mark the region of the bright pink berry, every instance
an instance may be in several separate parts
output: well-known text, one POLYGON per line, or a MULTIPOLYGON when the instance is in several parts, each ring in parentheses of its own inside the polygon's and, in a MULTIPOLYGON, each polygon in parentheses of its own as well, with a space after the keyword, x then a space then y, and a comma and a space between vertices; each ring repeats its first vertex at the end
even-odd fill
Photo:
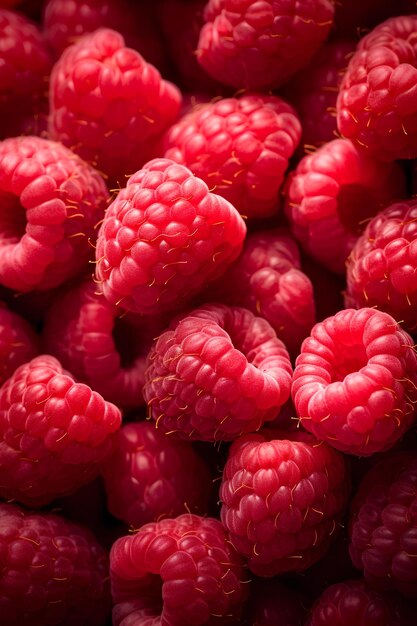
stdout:
POLYGON ((101 465, 113 451, 121 418, 120 413, 116 406, 104 401, 102 397, 84 384, 78 383, 65 371, 53 356, 42 355, 19 367, 0 389, 0 496, 6 499, 13 498, 28 506, 42 506, 50 502, 56 497, 72 492, 98 475, 101 465))
POLYGON ((405 193, 405 180, 403 172, 398 164, 383 163, 366 156, 349 141, 344 139, 335 139, 302 159, 288 180, 286 190, 286 212, 291 224, 293 233, 308 254, 332 271, 344 274, 346 259, 369 218, 405 193))
POLYGON ((305 428, 338 449, 351 454, 366 456, 392 447, 412 424, 415 417, 414 407, 417 379, 417 357, 413 349, 413 340, 390 315, 367 307, 358 310, 346 309, 314 326, 309 337, 303 342, 301 353, 297 359, 293 378, 292 395, 296 409, 305 428))
POLYGON ((205 70, 217 80, 237 88, 254 89, 265 89, 279 86, 306 63, 325 39, 333 23, 334 6, 330 0, 310 0, 302 2, 295 0, 268 0, 260 2, 253 2, 249 0, 209 0, 204 13, 206 23, 201 30, 197 52, 198 61, 205 70))
POLYGON ((184 165, 209 185, 210 189, 229 200, 242 214, 250 218, 262 218, 277 212, 279 208, 279 193, 288 163, 300 140, 301 126, 295 110, 278 96, 251 94, 236 98, 228 98, 197 106, 169 129, 164 139, 164 156, 184 165))
POLYGON ((161 135, 176 119, 180 109, 181 97, 179 90, 172 84, 162 79, 157 69, 146 61, 138 52, 125 46, 124 38, 114 30, 100 29, 93 33, 85 35, 75 44, 66 49, 53 68, 51 76, 49 130, 51 138, 58 140, 95 166, 108 177, 110 183, 124 184, 126 176, 131 175, 152 156, 155 145, 161 135))
POLYGON ((21 137, 7 139, 0 143, 0 283, 12 289, 23 292, 35 289, 47 290, 60 284, 69 278, 87 269, 92 250, 89 240, 94 241, 96 236, 95 225, 102 219, 108 200, 108 192, 100 175, 72 152, 60 144, 36 137, 21 137))
POLYGON ((347 289, 345 295, 346 306, 358 307, 373 306, 385 311, 403 324, 404 328, 412 332, 416 329, 417 321, 417 204, 415 199, 391 205, 374 217, 368 224, 363 234, 357 241, 347 262, 347 289))
POLYGON ((19 366, 25 363, 37 355, 39 351, 39 343, 38 338, 30 325, 24 318, 8 309, 1 301, 0 304, 0 386, 10 377, 19 366))
POLYGON ((2 626, 105 626, 111 608, 110 600, 108 555, 89 530, 62 517, 48 513, 30 513, 15 504, 0 503, 0 553, 1 557, 0 580, 0 610, 2 626))
POLYGON ((195 626, 206 624, 234 624, 238 621, 247 587, 243 561, 230 544, 225 529, 217 519, 187 514, 174 518, 144 525, 138 533, 118 539, 112 547, 110 555, 110 569, 112 593, 114 603, 113 616, 113 626, 123 626, 163 624, 175 626, 195 626))
POLYGON ((258 434, 245 435, 232 444, 224 471, 219 494, 222 502, 221 519, 230 534, 231 542, 238 551, 247 558, 249 567, 254 574, 268 577, 287 572, 304 570, 323 556, 336 534, 335 530, 346 508, 349 486, 346 463, 342 455, 330 446, 305 433, 287 433, 287 439, 269 439, 266 435, 258 434))
POLYGON ((227 267, 240 253, 246 232, 245 224, 235 208, 225 199, 210 192, 206 184, 187 168, 167 159, 153 159, 130 178, 125 189, 121 191, 108 209, 97 240, 96 256, 97 262, 96 275, 104 296, 113 304, 134 313, 154 314, 173 309, 188 301, 205 287, 206 283, 222 275, 227 267))
POLYGON ((174 517, 188 511, 203 514, 207 512, 212 483, 208 469, 201 457, 197 455, 190 444, 167 437, 151 423, 142 421, 127 424, 121 428, 116 451, 106 463, 103 470, 109 510, 112 514, 134 528, 138 528, 147 522, 158 521, 164 517, 174 517))
POLYGON ((200 307, 173 323, 155 342, 149 353, 143 393, 151 415, 158 427, 180 438, 210 441, 234 439, 243 433, 255 431, 266 421, 274 418, 289 396, 292 368, 287 350, 267 321, 242 308, 214 304, 200 307))
POLYGON ((337 118, 339 131, 361 149, 381 159, 389 161, 402 158, 415 158, 417 154, 417 55, 414 38, 417 25, 417 15, 390 18, 377 26, 367 35, 360 40, 356 52, 351 59, 343 79, 337 102, 337 118))

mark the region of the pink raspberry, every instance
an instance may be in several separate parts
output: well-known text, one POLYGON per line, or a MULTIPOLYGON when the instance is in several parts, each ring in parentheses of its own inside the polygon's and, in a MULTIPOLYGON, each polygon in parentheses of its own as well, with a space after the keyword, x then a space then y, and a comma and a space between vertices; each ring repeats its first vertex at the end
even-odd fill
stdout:
POLYGON ((294 109, 279 97, 259 94, 250 94, 237 98, 222 99, 203 105, 199 105, 170 128, 165 137, 163 144, 166 157, 186 166, 220 195, 227 199, 244 215, 250 218, 262 218, 277 212, 279 207, 279 193, 288 163, 300 140, 301 126, 294 109))
POLYGON ((42 506, 50 502, 56 497, 72 492, 98 475, 101 465, 112 454, 121 418, 119 410, 113 405, 104 401, 101 396, 86 385, 75 382, 54 357, 47 355, 42 355, 19 367, 10 379, 4 383, 0 390, 0 496, 6 499, 13 498, 28 506, 42 506))
POLYGON ((250 434, 240 438, 232 444, 224 470, 220 491, 220 498, 222 502, 221 517, 223 523, 230 533, 230 539, 236 550, 247 558, 250 570, 257 575, 268 577, 291 571, 303 571, 323 556, 335 536, 335 531, 346 507, 349 488, 346 463, 342 455, 330 446, 305 433, 286 433, 287 439, 277 438, 271 439, 261 434, 250 434))
POLYGON ((66 49, 53 68, 51 76, 49 130, 50 136, 68 146, 87 161, 95 165, 109 178, 109 182, 123 185, 126 176, 132 174, 153 155, 154 147, 160 136, 176 119, 180 109, 181 97, 179 90, 172 84, 162 79, 157 69, 146 61, 137 51, 125 47, 124 38, 114 30, 100 29, 93 33, 85 35, 75 44, 66 49))
POLYGON ((350 554, 354 565, 363 571, 366 580, 374 589, 387 590, 396 590, 406 597, 417 599, 417 575, 416 546, 417 510, 417 458, 414 454, 398 454, 374 466, 364 477, 352 505, 350 554))
POLYGON ((301 270, 300 256, 295 242, 285 229, 270 229, 251 233, 246 239, 243 252, 219 280, 209 290, 209 294, 214 300, 237 306, 241 306, 266 319, 292 355, 297 356, 302 341, 309 333, 315 322, 315 306, 312 283, 301 270))
POLYGON ((245 573, 242 559, 235 551, 228 540, 226 532, 219 520, 187 514, 174 518, 144 525, 138 533, 118 539, 112 547, 110 555, 110 570, 112 593, 115 606, 113 610, 113 626, 124 626, 160 624, 176 626, 196 626, 204 624, 234 624, 238 622, 242 603, 246 596, 245 573))
POLYGON ((366 220, 384 208, 391 202, 405 194, 405 176, 397 163, 384 163, 370 158, 345 139, 335 139, 302 159, 287 181, 285 209, 295 236, 308 254, 332 271, 344 274, 346 259, 365 225, 366 220))
POLYGON ((356 307, 373 306, 385 311, 403 324, 406 329, 412 332, 416 329, 417 311, 417 277, 415 269, 417 265, 417 201, 411 200, 391 205, 374 217, 368 224, 366 229, 354 247, 347 263, 347 288, 345 296, 346 306, 356 307))
POLYGON ((343 79, 337 102, 337 118, 339 131, 366 152, 387 161, 403 158, 413 158, 417 156, 417 52, 415 42, 415 32, 417 28, 417 15, 391 18, 380 24, 360 41, 356 52, 351 59, 343 79))
POLYGON ((142 422, 128 423, 121 429, 116 451, 105 465, 103 470, 109 511, 118 518, 136 529, 151 521, 158 521, 163 517, 175 517, 188 511, 203 514, 207 512, 212 483, 207 467, 201 457, 196 454, 190 444, 167 437, 154 427, 154 423, 142 422))
POLYGON ((108 209, 97 240, 96 256, 97 262, 96 275, 105 297, 112 303, 132 312, 148 314, 157 314, 174 308, 188 301, 205 287, 206 283, 222 275, 227 267, 240 253, 246 232, 245 224, 236 210, 227 200, 210 192, 206 184, 192 174, 190 170, 167 159, 153 159, 129 179, 126 188, 121 191, 108 209))
POLYGON ((39 343, 38 338, 30 325, 24 318, 8 309, 4 303, 0 302, 0 386, 10 377, 19 366, 25 363, 37 355, 39 351, 39 343))
POLYGON ((416 400, 417 370, 417 357, 414 352, 412 339, 390 315, 371 308, 363 308, 359 310, 346 309, 314 326, 309 337, 303 343, 300 355, 297 359, 293 378, 292 395, 296 409, 305 428, 338 449, 351 454, 366 456, 392 447, 412 424, 415 417, 413 404, 416 400))
POLYGON ((210 441, 235 439, 240 434, 257 430, 266 421, 274 418, 289 396, 292 370, 288 352, 267 321, 242 308, 214 304, 200 307, 173 323, 155 342, 149 353, 143 393, 152 417, 165 433, 173 433, 180 438, 210 441))
POLYGON ((96 232, 94 227, 104 214, 108 199, 108 193, 100 175, 69 150, 60 144, 36 137, 9 138, 0 143, 0 196, 1 200, 0 217, 0 283, 12 289, 23 292, 35 289, 48 290, 86 269, 92 250, 88 240, 95 240, 96 232))
POLYGON ((30 513, 16 505, 0 503, 0 552, 1 558, 0 581, 0 606, 2 626, 95 626, 105 626, 110 610, 110 592, 108 580, 108 556, 90 531, 59 516, 48 513, 30 513))
POLYGON ((198 61, 205 70, 216 79, 235 88, 256 89, 265 89, 281 85, 307 62, 327 36, 333 23, 334 6, 330 0, 310 0, 306 3, 295 0, 267 0, 260 2, 253 2, 249 0, 209 0, 204 13, 206 23, 200 33, 197 52, 198 61))
POLYGON ((22 15, 0 8, 0 38, 1 42, 0 57, 0 138, 19 134, 23 120, 40 112, 44 101, 44 93, 47 89, 47 82, 50 71, 51 62, 45 42, 37 26, 22 15))

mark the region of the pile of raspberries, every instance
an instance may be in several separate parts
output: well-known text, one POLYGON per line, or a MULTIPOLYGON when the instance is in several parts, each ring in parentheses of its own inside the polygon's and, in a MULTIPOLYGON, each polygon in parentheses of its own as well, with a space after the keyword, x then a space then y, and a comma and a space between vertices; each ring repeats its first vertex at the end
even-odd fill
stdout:
POLYGON ((0 626, 413 626, 417 610, 417 4, 409 0, 0 0, 0 626))

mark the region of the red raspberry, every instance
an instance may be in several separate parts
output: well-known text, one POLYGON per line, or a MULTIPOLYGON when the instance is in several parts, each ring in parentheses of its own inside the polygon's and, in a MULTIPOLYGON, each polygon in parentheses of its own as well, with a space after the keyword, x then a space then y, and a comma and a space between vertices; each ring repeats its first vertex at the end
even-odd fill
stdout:
POLYGON ((332 271, 344 274, 346 260, 368 218, 384 208, 390 202, 402 196, 405 192, 405 181, 403 172, 398 164, 384 163, 372 159, 362 153, 349 141, 342 139, 335 139, 301 160, 296 169, 289 177, 286 190, 286 212, 291 224, 293 232, 308 254, 332 271))
POLYGON ((417 261, 417 201, 411 201, 394 204, 378 214, 369 222, 365 231, 356 243, 348 260, 347 267, 347 288, 345 296, 346 306, 356 307, 373 306, 385 311, 403 324, 406 329, 412 332, 416 329, 417 311, 417 277, 416 273, 417 261))
POLYGON ((101 465, 112 453, 121 419, 119 410, 113 405, 104 401, 98 393, 94 392, 86 385, 75 382, 54 357, 47 355, 42 355, 19 367, 11 378, 0 388, 0 496, 6 499, 13 498, 28 506, 43 506, 55 498, 72 492, 98 475, 101 465))
POLYGON ((104 182, 97 172, 61 144, 36 137, 10 138, 0 143, 0 195, 1 201, 0 218, 0 281, 3 285, 22 292, 37 289, 45 290, 64 282, 68 278, 79 273, 86 268, 91 253, 90 238, 95 239, 94 225, 102 219, 109 198, 104 182))
POLYGON ((224 471, 220 491, 220 497, 222 502, 221 519, 230 533, 231 542, 240 553, 248 558, 248 565, 252 572, 260 576, 274 576, 285 572, 305 570, 324 555, 334 537, 334 531, 345 510, 349 491, 346 464, 342 455, 324 442, 320 442, 307 433, 287 433, 287 439, 270 439, 264 434, 250 434, 242 437, 232 444, 224 471))
POLYGON ((366 456, 392 447, 412 424, 415 417, 414 406, 417 381, 417 357, 413 350, 413 340, 390 315, 371 308, 363 308, 358 311, 346 309, 314 326, 309 337, 303 343, 300 355, 297 359, 293 378, 292 395, 296 409, 305 428, 338 449, 348 453, 366 456))
POLYGON ((297 356, 302 341, 309 333, 315 322, 315 306, 312 283, 300 269, 300 257, 296 243, 285 229, 272 229, 250 233, 245 242, 244 250, 240 256, 208 292, 212 299, 224 303, 241 306, 266 319, 292 355, 297 356))
POLYGON ((96 252, 97 265, 96 274, 102 290, 108 301, 135 313, 156 314, 171 309, 189 300, 205 287, 206 283, 222 275, 227 267, 240 253, 246 232, 245 224, 234 207, 227 200, 209 192, 207 185, 184 166, 176 164, 167 159, 153 159, 129 179, 126 188, 121 191, 109 208, 98 236, 96 252))
POLYGON ((174 85, 162 79, 156 68, 145 61, 139 53, 126 47, 122 35, 110 29, 99 29, 93 33, 85 35, 75 44, 66 49, 54 67, 51 76, 49 130, 51 137, 70 147, 85 160, 95 165, 109 177, 110 181, 123 184, 126 175, 132 175, 153 153, 154 147, 160 136, 175 120, 179 112, 181 101, 181 94, 174 85))
POLYGON ((417 513, 417 458, 415 454, 399 454, 379 463, 366 474, 360 485, 352 506, 350 555, 355 566, 364 571, 365 578, 373 588, 385 590, 396 590, 406 597, 417 599, 417 563, 416 559, 417 513))
POLYGON ((12 136, 20 132, 22 121, 40 111, 44 101, 44 93, 47 89, 47 82, 50 71, 51 62, 47 48, 42 36, 37 26, 22 15, 0 8, 0 38, 1 42, 0 55, 0 137, 12 136))
POLYGON ((43 331, 44 347, 47 352, 53 355, 79 380, 86 383, 108 400, 123 408, 135 408, 143 404, 142 392, 147 353, 154 337, 165 328, 154 318, 146 318, 133 321, 129 316, 118 318, 119 313, 115 306, 109 303, 102 295, 96 292, 97 286, 92 280, 83 282, 55 299, 47 314, 43 331))
POLYGON ((306 598, 294 589, 282 582, 279 578, 270 580, 258 579, 251 586, 249 612, 251 621, 248 620, 247 624, 253 626, 304 626, 307 615, 306 602, 306 598))
POLYGON ((339 131, 368 153, 388 161, 403 158, 413 158, 417 156, 417 52, 415 44, 415 32, 417 28, 417 15, 394 17, 380 24, 360 41, 356 52, 350 61, 342 82, 337 102, 337 118, 339 131))
POLYGON ((154 423, 144 422, 126 424, 121 430, 116 451, 105 465, 103 471, 107 495, 109 511, 115 516, 135 528, 152 521, 158 521, 163 517, 174 517, 188 511, 203 514, 207 512, 211 488, 211 478, 204 462, 194 451, 190 444, 167 437, 154 427, 154 423))
POLYGON ((279 207, 279 193, 288 163, 300 140, 301 127, 295 110, 279 97, 253 94, 235 98, 222 99, 203 105, 199 105, 184 117, 167 132, 164 142, 165 157, 185 165, 220 195, 229 200, 241 213, 250 218, 262 218, 276 213, 279 207))
POLYGON ((29 323, 19 315, 9 310, 4 303, 0 302, 0 386, 10 377, 19 366, 27 362, 39 353, 38 338, 29 323))
POLYGON ((242 308, 214 304, 199 307, 175 323, 155 341, 148 356, 148 365, 145 375, 144 397, 149 406, 150 412, 158 427, 181 438, 208 441, 231 440, 243 433, 257 430, 266 421, 274 418, 289 396, 292 370, 288 352, 267 321, 242 308))
POLYGON ((1 558, 0 581, 0 609, 2 626, 100 626, 104 626, 110 611, 110 597, 108 579, 108 556, 90 531, 61 517, 47 513, 30 513, 15 505, 0 503, 0 552, 1 558))
POLYGON ((219 520, 187 514, 174 518, 144 525, 137 534, 119 538, 113 546, 110 555, 110 570, 112 593, 115 606, 113 613, 113 626, 126 626, 156 624, 175 626, 197 626, 201 624, 234 624, 238 621, 242 603, 246 595, 245 574, 242 560, 230 544, 225 530, 219 520), (128 616, 134 611, 131 621, 128 616), (145 622, 144 615, 150 620, 145 622), (160 615, 160 622, 155 618, 160 615))
POLYGON ((297 0, 286 0, 254 2, 250 0, 209 0, 204 13, 206 23, 200 33, 197 54, 198 61, 205 70, 217 80, 237 88, 262 89, 279 86, 306 63, 325 39, 333 23, 334 6, 330 0, 312 0, 301 2, 297 0))

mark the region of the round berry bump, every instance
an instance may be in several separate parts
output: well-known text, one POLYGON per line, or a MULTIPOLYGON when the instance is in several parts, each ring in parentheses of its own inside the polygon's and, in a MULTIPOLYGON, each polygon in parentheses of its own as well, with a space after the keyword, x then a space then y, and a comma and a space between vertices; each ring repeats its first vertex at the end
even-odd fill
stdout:
POLYGON ((51 76, 49 130, 50 136, 68 146, 87 161, 97 166, 99 170, 106 174, 112 184, 123 184, 126 176, 132 174, 149 159, 160 136, 177 118, 181 102, 180 92, 173 84, 162 79, 157 69, 146 61, 137 51, 125 47, 124 38, 114 30, 100 29, 83 37, 75 44, 66 49, 53 68, 51 76))
POLYGON ((67 520, 60 516, 47 513, 29 513, 17 505, 0 503, 0 551, 1 557, 0 582, 1 626, 57 626, 65 624, 69 626, 105 626, 111 609, 108 555, 88 529, 67 520))
POLYGON ((125 189, 120 192, 107 211, 98 236, 96 251, 96 276, 105 297, 113 304, 134 313, 155 314, 174 309, 185 303, 205 287, 206 283, 221 276, 229 265, 240 253, 246 233, 246 226, 236 209, 225 199, 211 192, 203 181, 193 175, 189 169, 168 159, 153 159, 130 178, 125 189))
POLYGON ((300 140, 301 126, 295 110, 280 97, 257 94, 250 94, 237 98, 228 98, 197 106, 169 129, 164 139, 165 157, 187 166, 194 174, 206 182, 215 192, 229 200, 242 214, 250 218, 262 218, 277 212, 279 207, 279 193, 288 162, 300 140))
POLYGON ((136 529, 149 522, 156 521, 164 517, 173 517, 188 512, 204 514, 207 510, 212 484, 208 469, 201 457, 196 454, 191 445, 168 437, 155 428, 153 423, 146 422, 128 423, 121 429, 116 450, 103 469, 109 512, 136 529))
POLYGON ((13 374, 17 367, 25 363, 37 355, 39 351, 39 343, 38 338, 30 325, 24 318, 8 309, 4 303, 0 302, 0 386, 13 374))
POLYGON ((333 23, 334 7, 330 0, 310 0, 306 2, 287 0, 252 2, 248 0, 209 0, 204 12, 206 23, 201 30, 198 44, 197 57, 200 64, 211 76, 227 85, 237 88, 254 89, 265 89, 281 85, 307 62, 327 36, 333 23))
POLYGON ((218 623, 233 624, 238 622, 247 587, 243 561, 230 544, 225 530, 220 521, 213 518, 204 518, 189 514, 144 525, 138 533, 118 539, 110 551, 110 570, 112 594, 115 607, 113 611, 113 622, 115 626, 139 623, 153 624, 150 618, 160 616, 158 623, 182 626, 218 623), (149 617, 149 622, 128 621, 129 610, 138 617, 149 617))
POLYGON ((374 466, 363 478, 352 504, 350 527, 351 542, 350 547, 350 555, 355 566, 363 571, 365 578, 373 588, 387 591, 396 590, 406 597, 416 600, 417 596, 417 494, 417 458, 415 454, 397 453, 374 466))
POLYGON ((16 291, 46 290, 56 286, 87 268, 92 249, 89 240, 95 240, 96 234, 94 227, 103 217, 109 196, 101 176, 72 152, 58 143, 36 137, 21 137, 7 139, 0 143, 0 283, 16 291))
POLYGON ((180 438, 210 441, 223 440, 233 440, 241 434, 259 429, 266 420, 273 419, 289 397, 292 372, 292 368, 287 350, 268 322, 245 309, 217 304, 201 306, 175 322, 154 343, 148 356, 148 365, 145 374, 144 398, 148 404, 151 417, 156 421, 157 427, 180 438))
POLYGON ((0 389, 0 496, 6 499, 15 499, 28 506, 43 506, 57 497, 71 493, 97 476, 102 465, 113 451, 121 420, 120 411, 84 384, 75 382, 55 358, 49 355, 42 355, 19 367, 0 389))
POLYGON ((417 58, 414 41, 417 24, 417 15, 390 18, 377 26, 367 35, 361 39, 344 75, 337 102, 337 119, 339 131, 362 149, 384 160, 389 161, 402 158, 415 158, 417 154, 417 58))
POLYGON ((415 414, 413 405, 416 401, 417 361, 412 339, 391 316, 375 309, 365 307, 359 310, 346 309, 314 326, 309 337, 304 341, 294 371, 292 396, 297 411, 305 428, 338 449, 348 453, 365 456, 390 448, 413 423, 415 414))
POLYGON ((412 200, 391 205, 383 210, 369 222, 363 234, 357 241, 347 262, 347 287, 345 295, 346 306, 353 307, 373 306, 385 311, 401 322, 405 329, 413 333, 416 329, 417 311, 417 201, 412 200))
POLYGON ((382 163, 365 155, 346 139, 335 139, 302 159, 295 170, 289 177, 286 188, 285 210, 290 221, 294 235, 309 255, 332 271, 344 274, 346 260, 358 237, 365 227, 366 221, 393 201, 405 195, 405 178, 399 164, 382 163))
POLYGON ((248 566, 255 575, 270 577, 286 572, 304 570, 323 556, 336 534, 336 528, 346 508, 349 489, 346 463, 342 454, 307 433, 286 433, 284 439, 268 439, 266 434, 249 434, 240 438, 232 444, 224 470, 220 491, 222 522, 229 531, 232 544, 243 555, 248 558, 248 566))

